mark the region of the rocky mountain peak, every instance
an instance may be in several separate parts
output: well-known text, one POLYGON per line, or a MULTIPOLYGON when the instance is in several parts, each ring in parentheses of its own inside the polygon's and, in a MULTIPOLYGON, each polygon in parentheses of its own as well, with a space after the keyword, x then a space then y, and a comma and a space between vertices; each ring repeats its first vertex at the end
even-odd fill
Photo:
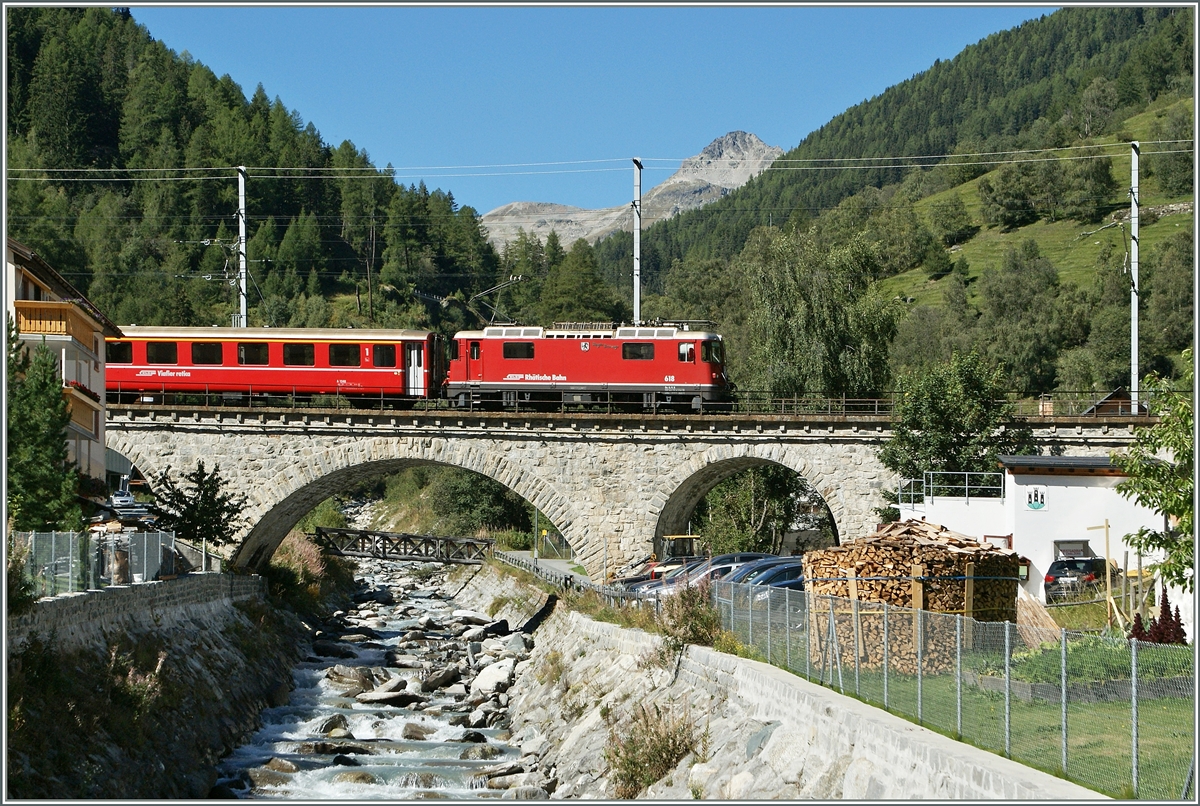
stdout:
MULTIPOLYGON (((783 149, 766 144, 754 134, 738 130, 715 139, 698 154, 683 161, 679 169, 666 180, 643 194, 643 221, 645 226, 687 210, 697 209, 739 187, 764 170, 783 153, 783 149)), ((546 202, 513 202, 492 210, 481 218, 492 243, 499 247, 516 238, 519 228, 544 240, 551 230, 556 231, 565 246, 580 238, 594 242, 619 229, 629 230, 632 225, 632 214, 628 203, 595 211, 546 202)))

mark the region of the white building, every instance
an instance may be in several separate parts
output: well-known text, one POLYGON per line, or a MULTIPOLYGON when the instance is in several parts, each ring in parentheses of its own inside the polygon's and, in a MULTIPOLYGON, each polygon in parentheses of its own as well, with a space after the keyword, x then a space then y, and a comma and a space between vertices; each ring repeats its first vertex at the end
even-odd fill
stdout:
MULTIPOLYGON (((1053 561, 1061 557, 1106 557, 1124 570, 1137 571, 1138 551, 1127 544, 1124 537, 1144 527, 1161 531, 1165 526, 1165 516, 1122 495, 1115 489, 1125 474, 1106 457, 1004 456, 999 458, 1002 471, 994 473, 926 473, 924 479, 907 481, 902 485, 899 506, 901 519, 924 519, 962 533, 1010 547, 1028 561, 1028 576, 1022 584, 1029 594, 1045 601, 1045 573, 1053 561)), ((1192 634, 1193 596, 1169 588, 1170 602, 1179 605, 1189 639, 1192 634)), ((1142 556, 1143 569, 1158 557, 1142 556)))
POLYGON ((71 416, 67 436, 69 458, 77 463, 82 473, 101 480, 105 479, 105 336, 122 336, 121 331, 41 257, 19 241, 8 237, 6 247, 5 303, 7 312, 17 323, 21 339, 34 349, 44 341, 57 359, 71 416))

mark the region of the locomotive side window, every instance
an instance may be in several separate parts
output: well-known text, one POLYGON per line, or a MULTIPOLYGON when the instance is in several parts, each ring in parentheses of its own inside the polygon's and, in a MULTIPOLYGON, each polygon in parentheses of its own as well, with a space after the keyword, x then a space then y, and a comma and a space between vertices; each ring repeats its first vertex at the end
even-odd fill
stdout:
POLYGON ((701 361, 708 363, 723 363, 723 342, 712 340, 708 340, 701 343, 701 361))
POLYGON ((300 366, 315 366, 315 348, 313 344, 309 343, 285 343, 283 346, 283 361, 284 365, 300 366))
POLYGON ((505 342, 503 345, 503 357, 506 359, 534 359, 534 344, 531 342, 505 342))
POLYGON ((350 344, 334 343, 329 345, 329 366, 355 367, 360 366, 360 345, 356 344, 350 344))
POLYGON ((695 358, 694 344, 690 342, 681 342, 678 346, 678 358, 680 362, 694 363, 695 358))
POLYGON ((632 360, 654 360, 654 343, 626 343, 622 345, 622 355, 623 359, 632 360))
POLYGON ((218 365, 222 363, 222 343, 218 342, 196 342, 191 345, 191 355, 192 363, 198 365, 218 365))
POLYGON ((448 345, 449 351, 449 361, 455 361, 459 359, 459 345, 457 340, 450 340, 448 345))
POLYGON ((379 344, 374 346, 373 367, 396 367, 396 346, 393 344, 379 344))
POLYGON ((147 362, 154 364, 177 364, 177 344, 174 342, 147 342, 147 362))
POLYGON ((132 363, 132 343, 127 341, 114 341, 107 343, 106 352, 106 361, 109 363, 132 363))
POLYGON ((244 343, 238 343, 238 363, 241 365, 266 365, 269 363, 268 352, 268 344, 263 342, 246 342, 244 343))

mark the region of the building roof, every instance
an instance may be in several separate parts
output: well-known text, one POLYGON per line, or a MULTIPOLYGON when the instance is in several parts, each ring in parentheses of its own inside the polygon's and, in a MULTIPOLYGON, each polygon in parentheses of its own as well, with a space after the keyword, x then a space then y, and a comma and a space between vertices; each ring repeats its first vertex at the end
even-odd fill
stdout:
POLYGON ((1026 455, 1004 455, 997 458, 1000 465, 1012 475, 1072 475, 1087 476, 1126 475, 1118 466, 1114 465, 1109 456, 1048 456, 1026 455))
POLYGON ((110 320, 89 300, 40 256, 29 247, 11 237, 7 237, 7 246, 13 253, 16 262, 46 284, 62 301, 74 303, 80 307, 100 325, 106 337, 122 337, 121 329, 110 320))

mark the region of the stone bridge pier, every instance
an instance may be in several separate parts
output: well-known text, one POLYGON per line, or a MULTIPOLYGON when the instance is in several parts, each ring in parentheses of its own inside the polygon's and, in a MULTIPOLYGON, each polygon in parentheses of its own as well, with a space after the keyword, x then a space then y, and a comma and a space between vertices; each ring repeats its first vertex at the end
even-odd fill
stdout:
MULTIPOLYGON (((168 468, 176 476, 193 469, 201 458, 210 469, 217 464, 233 489, 247 495, 246 525, 233 558, 234 564, 261 570, 290 529, 319 502, 362 481, 420 463, 465 468, 494 479, 536 505, 561 533, 594 580, 650 553, 657 537, 682 533, 696 504, 719 482, 752 466, 774 464, 787 467, 804 477, 826 501, 841 540, 870 532, 877 520, 873 510, 884 503, 879 491, 894 487, 897 479, 876 459, 878 448, 890 433, 886 419, 840 418, 806 421, 767 416, 608 415, 604 416, 422 413, 403 414, 303 412, 271 410, 173 410, 152 406, 108 409, 107 445, 133 461, 150 480, 168 468)), ((1090 452, 1103 451, 1129 438, 1123 433, 1086 444, 1090 452)))

